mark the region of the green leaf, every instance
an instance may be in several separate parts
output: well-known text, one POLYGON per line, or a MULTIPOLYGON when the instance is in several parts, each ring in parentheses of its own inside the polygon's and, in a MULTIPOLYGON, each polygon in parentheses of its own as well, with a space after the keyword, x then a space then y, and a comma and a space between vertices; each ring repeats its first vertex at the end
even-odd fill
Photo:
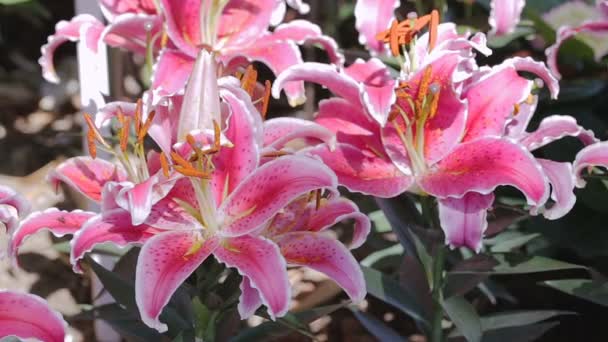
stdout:
POLYGON ((531 34, 535 31, 529 27, 517 27, 514 32, 506 35, 498 36, 492 35, 488 37, 488 46, 491 48, 500 48, 504 47, 513 41, 531 34))
POLYGON ((544 284, 550 287, 573 296, 604 306, 608 306, 608 283, 602 283, 587 279, 569 279, 567 280, 557 280, 545 281, 544 284))
MULTIPOLYGON (((499 239, 498 242, 491 247, 491 251, 494 253, 503 253, 510 252, 515 249, 519 248, 527 244, 527 243, 540 236, 542 234, 536 233, 531 234, 517 234, 517 235, 507 239, 499 239)), ((500 236, 496 237, 499 238, 500 236)))
POLYGON ((402 255, 404 251, 402 244, 397 244, 392 246, 372 253, 365 258, 361 261, 361 265, 369 267, 373 266, 381 260, 385 258, 398 255, 402 255))
POLYGON ((22 4, 33 1, 31 0, 0 0, 0 5, 13 5, 22 4))
POLYGON ((504 312, 499 313, 482 317, 481 319, 481 323, 483 331, 495 330, 503 328, 528 325, 540 322, 559 315, 571 315, 576 313, 568 311, 546 310, 538 310, 536 311, 526 311, 504 312))
POLYGON ((430 313, 426 312, 418 300, 419 296, 424 295, 409 292, 408 289, 404 288, 396 281, 376 270, 368 267, 362 266, 362 268, 366 282, 368 293, 373 296, 397 308, 425 326, 426 328, 430 327, 429 321, 430 313))
POLYGON ((559 322, 547 322, 545 323, 535 324, 517 327, 513 327, 491 330, 484 333, 482 342, 502 342, 507 341, 528 342, 535 341, 543 335, 549 330, 559 324, 559 322))
POLYGON ((328 315, 344 306, 346 304, 337 304, 312 309, 294 314, 288 313, 284 318, 280 318, 275 321, 267 321, 255 327, 246 330, 229 340, 233 342, 265 341, 285 336, 294 331, 300 331, 297 329, 323 316, 328 315), (294 324, 299 327, 293 327, 294 324))
POLYGON ((497 264, 490 269, 480 268, 482 269, 469 268, 454 269, 447 274, 484 274, 499 275, 522 274, 546 272, 564 270, 587 270, 587 267, 539 256, 528 256, 516 254, 495 254, 494 258, 497 264))
POLYGON ((367 214, 374 225, 374 229, 379 233, 384 233, 389 232, 391 231, 391 227, 390 223, 383 212, 380 210, 378 210, 367 214))
POLYGON ((373 316, 367 313, 359 311, 355 309, 351 310, 355 316, 367 330, 371 333, 380 341, 401 341, 406 340, 401 336, 394 330, 388 326, 383 322, 379 320, 373 316))
POLYGON ((456 326, 460 333, 470 342, 477 342, 481 341, 482 331, 481 321, 474 308, 468 301, 462 297, 456 296, 451 298, 447 299, 442 302, 442 305, 447 314, 456 326))
POLYGON ((397 236, 405 251, 409 255, 415 255, 416 249, 412 236, 412 230, 421 220, 420 213, 409 196, 400 196, 395 198, 387 199, 375 198, 378 205, 383 212, 391 227, 397 236))

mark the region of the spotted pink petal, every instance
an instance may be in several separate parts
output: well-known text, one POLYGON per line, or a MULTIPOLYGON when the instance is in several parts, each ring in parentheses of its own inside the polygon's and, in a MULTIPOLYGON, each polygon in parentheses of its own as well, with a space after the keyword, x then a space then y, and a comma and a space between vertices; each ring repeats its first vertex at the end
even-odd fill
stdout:
POLYGON ((337 175, 340 185, 344 186, 351 191, 387 198, 396 196, 407 190, 413 183, 413 178, 400 172, 391 161, 385 158, 347 144, 338 143, 334 151, 329 150, 327 146, 322 145, 306 150, 306 153, 320 157, 326 165, 332 169, 337 175))
MULTIPOLYGON (((9 205, 4 204, 0 204, 0 223, 2 223, 7 233, 10 234, 15 231, 18 225, 19 221, 19 217, 15 208, 9 205)), ((0 251, 0 257, 4 256, 4 251, 0 251)))
MULTIPOLYGON (((168 155, 170 155, 172 145, 176 142, 178 129, 178 122, 179 114, 181 110, 183 101, 183 96, 175 95, 164 99, 155 106, 155 115, 151 126, 148 131, 148 135, 157 143, 162 151, 168 155)), ((148 164, 150 165, 150 160, 148 160, 148 164)))
POLYGON ((30 206, 29 202, 12 188, 8 187, 9 186, 0 185, 0 204, 7 205, 13 207, 16 211, 18 216, 22 216, 27 214, 30 210, 30 206))
POLYGON ((566 215, 574 206, 577 198, 573 192, 576 180, 573 171, 571 162, 559 162, 543 159, 537 159, 548 178, 551 185, 551 199, 555 202, 552 206, 544 211, 543 214, 547 219, 557 219, 566 215))
POLYGON ((238 237, 224 239, 220 244, 220 246, 214 253, 217 259, 229 267, 234 267, 243 276, 249 279, 251 287, 257 290, 261 298, 263 304, 267 306, 269 315, 272 319, 283 316, 288 310, 290 298, 290 287, 286 270, 286 264, 276 244, 264 238, 245 235, 238 237))
MULTIPOLYGON (((256 39, 256 43, 245 48, 241 47, 237 50, 232 50, 221 59, 226 66, 233 59, 237 57, 244 57, 251 62, 255 61, 264 63, 276 75, 280 74, 291 66, 303 64, 301 53, 297 45, 292 41, 275 40, 272 34, 267 34, 256 39)), ((296 106, 302 104, 305 98, 303 82, 295 81, 284 84, 284 89, 291 105, 296 106)))
POLYGON ((115 201, 119 207, 131 213, 132 224, 137 225, 142 224, 147 218, 152 210, 152 206, 166 196, 174 186, 176 179, 166 179, 162 174, 161 170, 143 182, 135 184, 128 182, 121 183, 120 189, 116 194, 115 201))
POLYGON ((76 210, 71 212, 67 211, 59 210, 55 208, 50 208, 40 212, 35 212, 31 214, 20 223, 18 227, 11 235, 9 243, 9 255, 12 259, 13 263, 17 264, 17 257, 19 249, 25 240, 30 236, 44 230, 50 231, 55 236, 59 237, 70 234, 74 234, 91 218, 96 215, 95 213, 76 210))
POLYGON ((82 228, 75 233, 74 237, 71 241, 71 255, 70 257, 74 272, 81 273, 80 261, 86 253, 91 251, 97 245, 103 243, 111 243, 119 247, 125 247, 129 245, 136 244, 140 245, 161 231, 146 225, 134 226, 131 223, 131 217, 129 213, 121 209, 117 209, 109 212, 105 212, 103 215, 97 215, 87 221, 82 228))
POLYGON ((604 20, 598 21, 588 21, 577 27, 572 27, 564 26, 559 28, 557 34, 556 42, 545 50, 548 65, 551 71, 556 77, 561 78, 558 65, 558 55, 559 49, 563 43, 565 41, 580 33, 588 32, 593 33, 604 33, 608 32, 608 21, 604 20))
POLYGON ((505 128, 505 135, 510 137, 516 140, 520 140, 523 136, 527 135, 526 130, 529 124, 532 119, 537 107, 538 103, 538 96, 532 95, 531 101, 527 101, 521 104, 519 108, 519 113, 513 117, 508 122, 505 128))
POLYGON ((152 88, 157 96, 170 96, 183 90, 193 70, 195 59, 188 55, 176 50, 168 49, 164 49, 159 56, 154 69, 152 88))
POLYGON ((225 236, 239 236, 251 232, 266 222, 289 203, 300 196, 314 190, 326 188, 333 191, 337 186, 337 179, 334 173, 322 163, 312 158, 301 156, 285 156, 269 162, 258 168, 240 183, 236 188, 226 199, 219 209, 219 215, 224 218, 224 226, 221 233, 225 236))
POLYGON ((277 241, 281 252, 288 264, 305 266, 325 274, 331 278, 342 287, 349 296, 353 302, 360 302, 365 298, 366 292, 366 287, 362 272, 358 263, 347 248, 339 241, 331 237, 326 236, 320 233, 302 232, 294 232, 285 234, 280 236, 277 241))
MULTIPOLYGON (((114 18, 111 24, 106 27, 102 33, 100 39, 107 45, 117 48, 122 48, 135 53, 142 55, 146 54, 146 49, 149 43, 147 37, 158 37, 162 32, 163 25, 162 18, 156 15, 138 14, 129 13, 120 15, 114 18)), ((162 48, 161 43, 161 39, 156 39, 150 48, 154 51, 158 51, 162 48)))
POLYGON ((99 159, 93 159, 89 157, 75 157, 69 159, 62 163, 54 170, 49 175, 48 179, 57 189, 62 181, 72 188, 78 191, 92 200, 99 202, 101 198, 102 187, 108 182, 112 181, 119 182, 127 180, 127 173, 120 167, 112 163, 99 159))
POLYGON ((156 8, 153 0, 100 0, 99 2, 102 7, 112 15, 112 17, 118 15, 126 13, 139 13, 156 14, 156 8))
POLYGON ((2 290, 0 293, 0 337, 16 336, 20 339, 34 339, 47 342, 64 342, 66 335, 67 324, 59 313, 51 309, 43 299, 35 295, 31 294, 2 290))
POLYGON ((136 104, 131 102, 118 101, 108 103, 101 108, 95 115, 94 120, 96 126, 101 127, 107 124, 109 120, 119 117, 119 112, 126 116, 131 117, 135 117, 136 104))
MULTIPOLYGON (((356 81, 344 74, 340 72, 333 66, 326 64, 309 62, 293 66, 279 74, 272 87, 272 95, 276 98, 280 98, 280 91, 287 86, 290 82, 299 81, 310 81, 321 85, 327 88, 336 95, 341 97, 352 103, 360 103, 359 96, 359 87, 356 81)), ((305 101, 305 97, 303 97, 291 104, 300 104, 305 101)))
POLYGON ((228 123, 228 127, 225 132, 226 138, 232 142, 233 147, 223 147, 213 160, 215 170, 212 176, 211 183, 214 190, 216 203, 218 207, 223 201, 225 195, 232 193, 239 184, 256 169, 259 163, 263 127, 260 115, 253 105, 247 93, 240 89, 233 89, 232 91, 222 90, 221 95, 231 112, 228 123))
POLYGON ((200 223, 185 210, 181 203, 186 203, 193 208, 198 208, 198 204, 190 180, 184 178, 177 181, 174 187, 168 194, 152 207, 151 211, 144 224, 160 229, 169 230, 188 230, 203 229, 200 223))
POLYGON ((470 192, 477 192, 481 194, 491 194, 497 186, 508 185, 518 188, 526 197, 529 205, 542 205, 549 196, 549 187, 547 179, 539 164, 531 154, 520 145, 503 138, 491 137, 486 137, 462 144, 455 148, 449 155, 434 166, 424 175, 419 179, 418 183, 424 191, 439 198, 454 197, 459 198, 470 192))
POLYGON ((263 303, 258 290, 252 287, 250 280, 244 275, 240 287, 241 293, 237 307, 240 316, 242 320, 247 319, 255 314, 255 312, 263 303))
MULTIPOLYGON (((319 110, 315 121, 328 129, 335 134, 338 142, 352 145, 363 150, 373 151, 377 154, 384 156, 385 154, 383 145, 380 136, 380 128, 379 124, 368 116, 361 107, 357 105, 340 98, 330 98, 332 99, 322 100, 319 104, 319 110)), ((336 146, 329 145, 331 148, 336 146)))
POLYGON ((543 119, 540 124, 537 130, 523 136, 520 141, 527 149, 531 151, 534 150, 567 136, 578 137, 586 146, 599 141, 594 135, 593 131, 585 129, 577 124, 577 122, 574 118, 570 116, 553 115, 543 119))
POLYGON ((104 26, 99 20, 92 16, 87 14, 83 14, 75 17, 69 21, 61 21, 56 24, 54 34, 48 37, 47 43, 41 47, 41 51, 42 55, 39 60, 44 78, 48 81, 54 83, 59 83, 59 78, 56 73, 53 60, 55 51, 59 46, 68 41, 75 42, 81 40, 85 43, 88 49, 97 52, 97 46, 104 26))
POLYGON ((178 47, 181 52, 194 58, 197 54, 199 49, 197 48, 202 42, 200 23, 200 8, 210 2, 210 0, 161 0, 160 2, 165 18, 168 36, 174 44, 178 47))
POLYGON ((391 75, 387 67, 379 59, 373 58, 365 62, 360 59, 345 69, 345 73, 359 83, 359 89, 362 102, 369 113, 382 127, 386 124, 392 106, 396 100, 395 88, 397 85, 397 81, 391 75))
POLYGON ((307 120, 297 118, 282 117, 264 121, 264 149, 280 150, 286 147, 290 147, 302 140, 305 141, 298 146, 306 146, 309 142, 314 144, 321 142, 327 143, 331 148, 335 146, 336 141, 336 137, 331 131, 317 123, 307 120))
POLYGON ((322 201, 319 209, 315 208, 316 204, 310 204, 311 208, 311 213, 310 218, 305 228, 306 230, 315 232, 327 229, 342 221, 353 219, 354 221, 353 237, 349 246, 352 250, 362 245, 370 232, 371 226, 370 221, 366 214, 361 213, 355 203, 343 197, 332 198, 326 201, 322 201))
POLYGON ((384 43, 376 39, 377 34, 389 28, 390 24, 394 19, 394 10, 400 6, 400 0, 357 0, 355 7, 355 26, 359 34, 359 43, 365 46, 373 54, 383 54, 388 51, 384 43))
POLYGON ((466 132, 463 141, 473 140, 477 138, 492 135, 501 135, 504 131, 507 121, 513 114, 516 106, 525 101, 532 89, 533 82, 526 79, 518 75, 517 71, 509 64, 505 63, 493 68, 490 72, 467 88, 463 95, 467 99, 469 108, 468 112, 466 132), (504 86, 509 83, 509 87, 504 86))
POLYGON ((135 282, 136 302, 139 309, 142 321, 148 326, 164 333, 168 328, 166 324, 160 322, 159 317, 163 309, 167 304, 176 290, 200 265, 205 259, 211 255, 218 246, 219 240, 215 238, 204 240, 199 231, 176 231, 162 233, 148 240, 141 249, 136 266, 136 278, 135 282))
POLYGON ((492 50, 487 47, 487 40, 485 34, 479 32, 470 37, 469 31, 463 34, 459 34, 454 23, 447 22, 440 24, 437 28, 436 47, 431 51, 428 50, 429 36, 428 31, 422 35, 416 40, 415 49, 415 58, 418 66, 427 64, 428 55, 432 56, 436 54, 429 54, 429 52, 442 51, 448 50, 459 51, 465 55, 470 55, 472 48, 486 56, 492 55, 492 50))
POLYGON ((481 250, 483 234, 488 226, 487 217, 487 210, 491 207, 494 200, 494 194, 483 195, 475 192, 469 192, 461 198, 446 198, 438 200, 439 216, 441 226, 445 234, 445 242, 453 248, 458 247, 467 247, 478 253, 481 250))
POLYGON ((256 44, 258 39, 267 29, 270 24, 274 10, 279 6, 279 1, 275 0, 230 0, 224 9, 219 19, 218 36, 218 41, 223 42, 223 46, 230 47, 240 47, 250 46, 256 44))
POLYGON ((576 186, 580 188, 584 187, 586 185, 586 181, 582 178, 581 173, 585 168, 594 167, 608 167, 608 142, 600 142, 588 146, 582 149, 577 155, 573 164, 573 170, 576 177, 576 186))
POLYGON ((492 28, 491 33, 500 36, 508 34, 514 31, 519 22, 522 11, 525 5, 525 0, 492 0, 490 3, 491 8, 490 12, 489 23, 492 28))
POLYGON ((325 50, 328 55, 330 62, 337 65, 342 65, 344 62, 344 56, 339 52, 337 43, 330 37, 323 34, 320 27, 317 25, 305 20, 296 19, 284 24, 277 26, 271 35, 273 40, 280 41, 293 41, 298 45, 302 45, 306 43, 311 44, 318 44, 325 50))

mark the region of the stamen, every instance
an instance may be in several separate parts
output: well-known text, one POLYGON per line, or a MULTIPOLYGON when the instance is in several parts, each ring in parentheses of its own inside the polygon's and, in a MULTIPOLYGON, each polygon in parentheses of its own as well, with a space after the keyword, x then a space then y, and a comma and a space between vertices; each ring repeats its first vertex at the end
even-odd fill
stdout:
POLYGON ((167 158, 165 154, 161 152, 160 157, 160 162, 163 173, 164 176, 168 178, 170 174, 169 166, 167 158))
POLYGON ((394 56, 400 55, 399 46, 409 44, 412 40, 425 26, 429 25, 429 52, 435 47, 438 35, 439 13, 436 9, 429 14, 418 18, 416 13, 409 13, 407 19, 401 22, 393 21, 390 28, 376 35, 376 39, 388 43, 391 51, 394 56))
POLYGON ((436 44, 438 34, 439 18, 439 13, 436 9, 431 12, 431 18, 429 28, 429 52, 433 50, 436 44))
POLYGON ((97 155, 97 151, 95 141, 95 134, 93 130, 89 129, 87 133, 87 139, 88 149, 90 156, 94 159, 95 159, 97 155))
POLYGON ((430 82, 431 84, 432 70, 430 65, 425 68, 419 87, 417 95, 415 102, 415 107, 416 115, 421 115, 422 108, 423 102, 428 93, 430 82))
POLYGON ((107 146, 107 144, 105 140, 97 128, 93 121, 91 117, 88 113, 84 113, 84 117, 90 132, 92 132, 93 135, 97 141, 107 146))
POLYGON ((218 122, 214 120, 213 119, 214 133, 214 149, 215 151, 219 151, 221 147, 221 128, 218 122))
POLYGON ((191 168, 186 168, 179 166, 175 166, 174 168, 176 172, 189 177, 192 177, 204 179, 208 179, 210 178, 210 174, 190 167, 191 168))
POLYGON ((186 160, 177 153, 175 152, 171 152, 171 155, 173 162, 184 168, 192 168, 192 165, 186 160))
POLYGON ((321 196, 322 194, 321 189, 317 189, 319 190, 316 190, 316 197, 315 210, 319 210, 319 209, 321 205, 321 201, 322 197, 321 196))
POLYGON ((148 116, 145 122, 141 128, 138 132, 137 139, 139 144, 142 144, 145 137, 152 123, 155 116, 155 111, 151 111, 148 115, 148 116))
POLYGON ((430 105, 428 118, 431 119, 436 115, 438 108, 438 103, 440 96, 440 92, 441 88, 438 84, 435 83, 431 84, 430 89, 432 95, 432 99, 430 105))
MULTIPOLYGON (((136 133, 140 131, 142 119, 143 103, 141 99, 138 99, 136 105, 135 114, 134 112, 135 122, 134 121, 136 133)), ((119 106, 119 109, 122 113, 122 110, 119 106)))
POLYGON ((287 155, 290 155, 291 153, 286 151, 280 150, 278 151, 274 151, 263 154, 262 157, 269 158, 279 157, 287 155))
POLYGON ((123 116, 122 118, 123 118, 122 126, 120 130, 120 147, 123 152, 127 151, 130 126, 131 119, 132 118, 123 116))
POLYGON ((249 65, 246 70, 241 83, 242 88, 251 96, 253 96, 253 94, 257 80, 258 73, 257 72, 253 67, 252 65, 249 65))
POLYGON ((514 105, 514 109, 513 114, 515 116, 519 114, 520 112, 520 107, 519 103, 515 103, 514 105))
POLYGON ((268 79, 265 82, 265 87, 264 94, 262 102, 262 109, 261 111, 262 119, 265 119, 266 117, 269 105, 271 92, 271 83, 268 79))

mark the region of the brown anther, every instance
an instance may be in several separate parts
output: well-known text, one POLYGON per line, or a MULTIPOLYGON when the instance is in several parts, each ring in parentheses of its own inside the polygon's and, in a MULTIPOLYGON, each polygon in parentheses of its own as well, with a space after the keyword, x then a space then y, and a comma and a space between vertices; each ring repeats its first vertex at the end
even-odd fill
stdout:
POLYGON ((438 104, 440 96, 440 92, 438 91, 432 95, 432 98, 429 111, 429 119, 431 119, 436 115, 438 108, 438 104))
POLYGON ((142 144, 147 133, 153 122, 156 113, 155 111, 151 111, 148 115, 145 122, 138 132, 137 134, 137 138, 138 144, 142 144))
POLYGON ((84 113, 84 117, 85 121, 86 122, 89 129, 90 135, 91 133, 94 138, 94 139, 103 144, 105 144, 105 141, 103 137, 97 128, 93 121, 91 117, 88 113, 84 113))
POLYGON ((262 100, 262 105, 261 114, 263 119, 267 118, 266 117, 269 105, 271 92, 271 82, 268 80, 265 81, 265 85, 264 94, 262 100))
POLYGON ((130 126, 131 118, 129 117, 123 117, 122 127, 120 129, 120 148, 124 153, 127 149, 128 145, 128 141, 130 130, 130 126))
POLYGON ((257 72, 252 65, 249 65, 246 70, 241 82, 241 87, 251 96, 253 96, 253 93, 257 82, 257 78, 258 74, 257 72))
MULTIPOLYGON (((141 128, 142 121, 143 103, 141 99, 138 99, 136 105, 134 116, 135 120, 134 123, 136 132, 139 132, 141 128)), ((122 109, 118 108, 122 111, 122 109)))
POLYGON ((173 161, 173 162, 177 164, 183 168, 187 168, 188 169, 192 168, 192 165, 186 160, 177 153, 175 152, 171 152, 171 157, 173 161))
POLYGON ((317 189, 315 193, 316 197, 315 210, 319 210, 319 209, 321 205, 322 193, 321 189, 317 189))
POLYGON ((159 158, 160 160, 161 167, 163 172, 163 174, 165 177, 169 177, 170 173, 168 161, 166 155, 163 153, 161 153, 159 158))
POLYGON ((530 105, 534 104, 535 100, 535 97, 531 94, 529 94, 526 100, 526 104, 530 105))
POLYGON ((167 46, 168 40, 169 39, 168 34, 166 30, 163 30, 161 37, 160 46, 161 44, 161 49, 163 49, 167 46))
POLYGON ((198 178, 204 178, 206 179, 210 177, 210 174, 190 167, 191 168, 187 168, 180 166, 175 166, 174 168, 176 172, 186 176, 198 178))
POLYGON ((214 133, 214 146, 213 148, 215 151, 219 151, 221 147, 221 128, 218 122, 214 120, 213 119, 214 133))
POLYGON ((281 150, 277 151, 274 151, 266 153, 261 157, 269 158, 272 158, 279 157, 291 154, 290 152, 289 152, 281 150))

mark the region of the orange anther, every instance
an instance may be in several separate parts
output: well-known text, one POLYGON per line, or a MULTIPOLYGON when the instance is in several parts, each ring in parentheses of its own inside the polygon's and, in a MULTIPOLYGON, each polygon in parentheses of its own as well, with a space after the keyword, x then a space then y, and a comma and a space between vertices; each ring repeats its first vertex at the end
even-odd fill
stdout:
POLYGON ((91 117, 88 113, 84 113, 84 117, 90 132, 92 132, 93 136, 94 136, 95 140, 97 140, 101 143, 105 143, 105 141, 93 121, 91 117))
POLYGON ((515 116, 519 114, 520 112, 520 105, 517 103, 514 104, 514 108, 513 115, 515 116))
POLYGON ((161 167, 163 172, 163 174, 165 177, 169 177, 170 173, 169 170, 169 166, 167 158, 165 154, 163 153, 161 153, 159 158, 160 160, 161 167))
POLYGON ((123 152, 127 150, 129 134, 130 132, 130 127, 131 118, 129 117, 123 117, 123 124, 120 130, 120 147, 123 152))
POLYGON ((322 197, 321 196, 322 194, 321 189, 317 189, 319 190, 316 190, 316 197, 315 210, 317 210, 319 209, 321 205, 321 201, 322 197))
MULTIPOLYGON (((143 103, 141 99, 138 99, 136 105, 135 114, 134 112, 135 122, 134 120, 135 128, 136 132, 139 132, 141 128, 142 119, 143 103)), ((119 108, 122 113, 122 109, 119 108)))
POLYGON ((213 120, 214 132, 214 145, 213 149, 218 152, 221 147, 221 128, 218 122, 217 121, 213 120))
POLYGON ((171 152, 171 155, 173 162, 179 165, 183 168, 192 168, 191 164, 182 157, 177 153, 175 152, 171 152))
POLYGON ((419 87, 415 102, 415 109, 417 114, 421 113, 422 108, 422 104, 424 100, 428 93, 429 86, 431 82, 432 76, 432 69, 430 65, 425 68, 419 87))
POLYGON ((438 34, 439 18, 439 13, 436 9, 431 12, 431 18, 429 28, 429 51, 433 50, 436 44, 438 34))
POLYGON ((264 118, 265 120, 268 109, 270 100, 271 90, 271 83, 268 79, 265 82, 265 87, 264 94, 262 100, 262 108, 261 113, 263 120, 264 118))
POLYGON ((95 159, 97 155, 97 152, 95 142, 95 135, 94 131, 89 129, 87 133, 87 139, 88 149, 89 153, 93 159, 95 159))
POLYGON ((433 118, 436 114, 438 109, 438 104, 440 96, 440 92, 438 91, 432 95, 432 98, 429 111, 429 118, 433 118))
POLYGON ((251 96, 253 96, 253 94, 257 80, 258 73, 257 72, 252 65, 249 65, 246 70, 241 83, 242 88, 251 96))
POLYGON ((389 44, 391 51, 394 56, 396 56, 400 55, 399 42, 399 40, 400 36, 398 32, 399 26, 398 21, 394 20, 391 25, 391 27, 389 33, 389 44))
POLYGON ((175 166, 174 168, 176 172, 186 176, 200 178, 209 178, 211 174, 189 167, 191 168, 187 168, 180 166, 175 166))
POLYGON ((145 122, 138 132, 137 135, 137 139, 139 144, 143 143, 143 141, 147 133, 153 122, 156 113, 155 111, 151 111, 148 115, 148 116, 145 122))

